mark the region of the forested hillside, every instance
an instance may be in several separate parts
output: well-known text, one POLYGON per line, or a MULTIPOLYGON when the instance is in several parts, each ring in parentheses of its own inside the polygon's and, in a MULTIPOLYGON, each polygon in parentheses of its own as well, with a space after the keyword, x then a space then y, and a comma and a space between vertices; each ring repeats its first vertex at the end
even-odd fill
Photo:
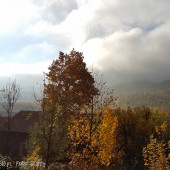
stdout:
POLYGON ((159 82, 143 81, 130 82, 124 83, 117 85, 114 86, 114 93, 118 98, 117 105, 125 108, 129 106, 135 107, 138 106, 147 106, 153 109, 161 109, 165 111, 170 111, 170 80, 166 80, 166 81, 159 82))

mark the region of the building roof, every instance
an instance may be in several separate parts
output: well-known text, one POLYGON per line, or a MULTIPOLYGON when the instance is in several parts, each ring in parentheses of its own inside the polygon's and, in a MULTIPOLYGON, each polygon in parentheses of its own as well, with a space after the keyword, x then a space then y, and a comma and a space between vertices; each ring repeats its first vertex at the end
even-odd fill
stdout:
MULTIPOLYGON (((40 113, 40 111, 25 111, 23 110, 14 115, 11 119, 11 131, 16 132, 27 132, 28 134, 29 129, 34 123, 38 121, 40 113)), ((5 131, 7 131, 8 119, 7 117, 0 117, 0 130, 5 131)))

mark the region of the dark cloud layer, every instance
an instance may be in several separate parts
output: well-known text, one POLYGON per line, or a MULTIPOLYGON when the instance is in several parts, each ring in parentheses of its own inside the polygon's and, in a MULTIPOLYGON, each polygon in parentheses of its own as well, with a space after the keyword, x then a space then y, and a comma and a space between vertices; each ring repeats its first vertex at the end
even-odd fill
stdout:
POLYGON ((118 35, 120 36, 112 35, 114 36, 107 41, 101 46, 106 46, 103 50, 103 57, 99 63, 100 67, 107 72, 108 76, 112 77, 112 81, 113 80, 117 82, 122 81, 130 81, 143 79, 150 80, 164 80, 170 78, 169 74, 170 70, 169 66, 170 60, 170 51, 169 47, 170 43, 169 36, 170 38, 170 33, 160 31, 164 28, 158 28, 152 32, 146 33, 140 29, 135 29, 130 32, 123 32, 118 35))
POLYGON ((127 2, 119 0, 121 1, 105 1, 105 5, 104 5, 94 13, 93 18, 89 22, 90 26, 87 25, 86 31, 87 39, 87 44, 93 44, 94 49, 99 51, 96 55, 97 65, 100 69, 104 71, 108 80, 113 83, 117 83, 127 81, 142 80, 140 79, 157 81, 159 80, 170 79, 170 69, 169 65, 170 61, 170 52, 169 48, 170 44, 169 37, 170 39, 170 32, 168 31, 170 28, 170 16, 168 11, 170 10, 170 1, 147 1, 147 2, 138 0, 136 1, 130 0, 127 2), (99 58, 99 53, 101 55, 99 58))

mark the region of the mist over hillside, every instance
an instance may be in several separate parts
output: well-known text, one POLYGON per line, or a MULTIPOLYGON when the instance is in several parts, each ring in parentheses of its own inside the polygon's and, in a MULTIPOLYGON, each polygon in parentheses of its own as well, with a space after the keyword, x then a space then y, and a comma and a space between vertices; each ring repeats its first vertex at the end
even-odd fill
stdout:
POLYGON ((115 86, 114 87, 115 96, 119 97, 118 98, 118 102, 117 105, 125 108, 129 106, 135 107, 140 106, 147 106, 151 108, 162 109, 169 112, 170 110, 170 80, 166 80, 161 82, 141 81, 129 82, 120 84, 115 86))
POLYGON ((140 80, 142 81, 135 81, 123 83, 115 85, 114 88, 115 93, 129 93, 133 92, 150 91, 157 90, 157 91, 161 90, 165 91, 166 90, 170 90, 170 80, 160 81, 156 82, 150 81, 140 80))
MULTIPOLYGON (((108 81, 108 86, 114 89, 114 95, 118 97, 118 105, 121 106, 127 107, 129 105, 134 106, 147 105, 151 107, 161 107, 170 110, 169 103, 170 105, 170 80, 158 81, 157 82, 153 81, 143 80, 139 80, 141 81, 131 81, 118 84, 114 83, 109 83, 111 81, 108 81)), ((44 76, 40 74, 36 75, 24 75, 20 74, 22 75, 17 75, 9 77, 0 77, 0 88, 2 89, 10 79, 11 83, 14 79, 21 88, 20 96, 18 101, 14 109, 14 112, 17 112, 21 110, 38 110, 41 108, 36 104, 35 94, 37 98, 41 98, 42 95, 43 83, 44 76)), ((3 115, 5 114, 2 107, 0 107, 0 114, 3 115)))

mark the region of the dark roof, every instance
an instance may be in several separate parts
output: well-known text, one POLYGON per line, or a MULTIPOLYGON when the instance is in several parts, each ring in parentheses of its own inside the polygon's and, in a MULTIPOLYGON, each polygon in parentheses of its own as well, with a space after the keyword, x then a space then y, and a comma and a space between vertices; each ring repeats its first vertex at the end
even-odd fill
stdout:
MULTIPOLYGON (((25 111, 23 110, 14 115, 11 119, 11 131, 16 132, 28 132, 30 127, 36 122, 38 121, 40 113, 40 111, 25 111)), ((7 117, 0 117, 0 130, 7 131, 7 117)))

